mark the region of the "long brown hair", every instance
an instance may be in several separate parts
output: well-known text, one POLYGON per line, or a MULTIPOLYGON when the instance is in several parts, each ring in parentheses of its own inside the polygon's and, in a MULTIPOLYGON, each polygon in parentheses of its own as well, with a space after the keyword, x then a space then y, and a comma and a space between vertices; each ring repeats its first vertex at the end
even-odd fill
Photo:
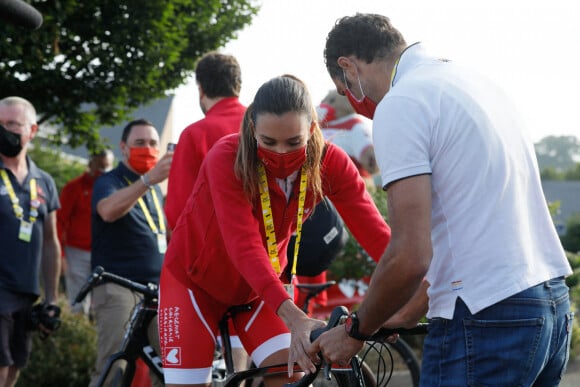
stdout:
POLYGON ((243 119, 239 145, 234 168, 236 176, 241 180, 245 194, 251 202, 258 196, 259 186, 257 144, 255 133, 255 122, 259 115, 265 113, 275 114, 279 116, 289 112, 296 112, 306 115, 311 124, 312 132, 307 144, 307 158, 303 166, 306 170, 308 177, 308 189, 314 193, 314 200, 322 198, 321 163, 325 146, 323 135, 318 125, 316 111, 309 92, 304 82, 291 75, 284 75, 272 79, 261 86, 257 92, 253 102, 246 111, 243 119))

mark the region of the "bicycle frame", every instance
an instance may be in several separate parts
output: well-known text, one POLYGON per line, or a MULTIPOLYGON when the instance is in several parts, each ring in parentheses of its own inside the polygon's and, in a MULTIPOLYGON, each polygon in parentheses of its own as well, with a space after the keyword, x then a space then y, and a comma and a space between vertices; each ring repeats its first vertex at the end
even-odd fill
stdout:
MULTIPOLYGON (((114 363, 120 360, 124 360, 128 363, 123 375, 123 386, 129 387, 134 377, 137 359, 141 358, 149 368, 163 381, 162 361, 150 344, 147 335, 147 328, 152 320, 157 314, 157 286, 153 284, 143 285, 104 271, 104 268, 97 267, 77 296, 74 302, 80 302, 92 288, 98 284, 109 281, 138 292, 143 295, 143 299, 138 303, 131 316, 120 350, 109 358, 97 385, 101 387, 108 376, 114 363)), ((287 363, 238 371, 234 370, 230 333, 228 327, 228 321, 237 312, 250 310, 250 305, 243 305, 230 308, 219 322, 219 330, 222 342, 221 354, 225 365, 225 371, 218 369, 223 376, 214 375, 212 379, 213 385, 219 387, 237 387, 240 383, 249 379, 271 375, 287 374, 287 363)), ((365 387, 365 379, 361 360, 357 357, 352 359, 350 367, 340 367, 332 370, 329 364, 325 366, 325 377, 330 378, 331 371, 337 378, 342 374, 341 387, 353 385, 365 387)), ((327 327, 312 333, 311 339, 314 339, 324 331, 338 325, 349 312, 345 307, 337 307, 330 316, 327 327)), ((373 341, 381 342, 394 333, 400 333, 421 334, 426 333, 426 323, 417 328, 409 330, 390 330, 382 329, 373 336, 373 341)), ((307 386, 317 377, 318 372, 306 376, 292 386, 296 387, 307 386)), ((296 364, 294 370, 297 374, 302 372, 296 364)))
POLYGON ((136 359, 141 358, 160 380, 163 381, 163 372, 161 359, 149 342, 147 331, 149 325, 157 313, 157 302, 158 288, 156 284, 143 285, 105 271, 102 267, 96 267, 75 299, 75 303, 81 302, 94 287, 105 282, 112 282, 143 295, 143 299, 135 307, 129 320, 129 324, 125 331, 123 342, 119 351, 109 357, 97 383, 98 387, 103 386, 116 362, 122 360, 127 362, 123 377, 122 386, 129 387, 134 376, 136 368, 136 359))
POLYGON ((157 312, 156 301, 143 299, 135 308, 130 319, 130 323, 126 330, 123 342, 119 351, 109 357, 100 378, 97 383, 97 386, 102 386, 109 375, 114 364, 120 360, 124 360, 128 363, 123 378, 129 384, 133 380, 136 369, 136 359, 141 358, 145 363, 149 369, 153 371, 158 378, 163 381, 163 375, 162 362, 155 350, 150 344, 147 335, 147 328, 152 320, 157 317, 157 312))

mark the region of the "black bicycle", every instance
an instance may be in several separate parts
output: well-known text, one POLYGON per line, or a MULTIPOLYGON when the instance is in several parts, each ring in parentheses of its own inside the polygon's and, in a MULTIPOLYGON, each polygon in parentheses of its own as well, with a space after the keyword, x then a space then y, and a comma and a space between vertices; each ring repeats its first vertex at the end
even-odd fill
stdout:
MULTIPOLYGON (((369 381, 365 373, 366 356, 369 349, 365 349, 362 356, 360 354, 352 358, 345 372, 338 372, 334 365, 323 363, 317 367, 317 372, 304 376, 300 381, 285 385, 288 387, 306 387, 314 383, 319 376, 319 371, 323 368, 325 380, 331 380, 333 375, 336 385, 340 387, 368 387, 374 381, 369 381)), ((413 328, 407 329, 403 328, 395 329, 380 328, 367 343, 372 349, 377 345, 382 346, 386 344, 387 339, 395 333, 402 335, 411 335, 426 334, 428 331, 428 323, 422 323, 413 328)), ((349 314, 347 307, 336 307, 333 311, 328 322, 327 326, 311 332, 311 341, 313 341, 323 333, 328 330, 342 323, 349 314)), ((375 369, 377 378, 374 385, 379 386, 391 385, 393 363, 389 367, 384 358, 384 353, 379 349, 379 367, 375 369)), ((409 386, 408 382, 396 385, 409 386)), ((400 338, 394 343, 389 344, 394 344, 400 341, 400 338)))
MULTIPOLYGON (((358 357, 358 361, 363 377, 366 381, 365 385, 389 386, 409 386, 418 387, 420 375, 420 362, 415 352, 402 336, 394 342, 387 342, 383 339, 376 341, 368 341, 358 357)), ((306 295, 302 309, 307 314, 310 302, 320 293, 333 286, 337 286, 335 280, 317 284, 297 284, 298 290, 306 295)), ((413 330, 401 330, 403 335, 414 335, 426 333, 427 325, 422 324, 413 330)), ((334 374, 352 375, 351 367, 342 368, 333 365, 334 374)), ((345 309, 340 307, 334 309, 331 313, 342 313, 345 309)), ((340 321, 344 320, 347 316, 340 315, 340 321)), ((381 331, 383 335, 389 331, 381 331)), ((382 338, 379 334, 376 339, 382 338)), ((329 321, 328 327, 332 326, 329 321)), ((341 384, 345 385, 343 379, 341 384)))
POLYGON ((111 282, 141 294, 142 298, 133 311, 126 329, 123 342, 118 352, 110 356, 104 369, 97 383, 98 387, 102 387, 112 370, 116 370, 112 380, 112 386, 130 387, 136 371, 136 362, 140 357, 148 367, 163 382, 162 360, 148 340, 147 329, 151 321, 157 316, 158 296, 158 285, 151 283, 144 285, 106 271, 98 265, 93 271, 75 298, 74 303, 80 303, 94 287, 106 282, 111 282), (113 367, 118 362, 126 362, 125 367, 113 367))
MULTIPOLYGON (((144 285, 105 271, 102 267, 96 267, 74 301, 81 302, 94 287, 105 282, 111 282, 141 294, 143 298, 136 306, 129 321, 121 348, 109 358, 96 386, 101 387, 113 369, 118 373, 113 376, 112 385, 118 387, 130 387, 135 374, 137 359, 141 358, 148 367, 163 381, 162 360, 149 342, 147 335, 147 328, 152 319, 157 316, 158 296, 157 284, 144 285), (125 367, 112 367, 119 361, 127 362, 125 367)), ((367 348, 346 367, 328 366, 323 374, 318 375, 314 384, 328 386, 333 384, 342 387, 368 387, 385 386, 391 382, 394 374, 395 360, 392 349, 410 359, 409 374, 416 375, 417 383, 419 374, 418 361, 412 350, 404 341, 399 339, 394 343, 385 343, 386 338, 393 333, 399 333, 403 331, 381 330, 373 338, 374 342, 367 343, 367 348)), ((229 309, 218 324, 222 345, 217 348, 212 373, 212 387, 237 387, 244 381, 248 387, 252 381, 259 378, 287 373, 287 363, 264 367, 252 367, 246 370, 238 371, 234 369, 230 336, 228 328, 228 320, 241 310, 249 310, 250 305, 239 305, 229 309)), ((328 322, 327 329, 340 324, 348 313, 346 307, 335 309, 328 322)), ((416 330, 407 332, 414 334, 426 333, 425 326, 416 330)), ((416 386, 414 375, 411 380, 400 385, 416 386)), ((295 373, 302 372, 296 365, 295 373)), ((300 381, 305 383, 307 378, 300 381)), ((322 331, 316 331, 319 335, 322 331)))

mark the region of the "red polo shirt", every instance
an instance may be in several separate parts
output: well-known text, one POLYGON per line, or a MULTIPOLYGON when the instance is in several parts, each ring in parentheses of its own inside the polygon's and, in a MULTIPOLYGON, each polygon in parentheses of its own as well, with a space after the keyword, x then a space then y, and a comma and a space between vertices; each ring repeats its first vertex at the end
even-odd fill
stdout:
POLYGON ((60 195, 61 208, 57 212, 57 223, 59 239, 62 247, 66 245, 88 251, 91 251, 91 204, 92 192, 95 179, 87 171, 85 173, 67 183, 63 188, 60 195))
POLYGON ((168 187, 165 206, 165 211, 168 224, 172 230, 175 226, 176 222, 184 207, 193 187, 203 160, 209 150, 217 140, 226 135, 239 132, 244 113, 246 108, 242 105, 236 97, 228 97, 219 101, 208 110, 204 118, 188 126, 181 134, 173 156, 172 163, 168 179, 168 187))

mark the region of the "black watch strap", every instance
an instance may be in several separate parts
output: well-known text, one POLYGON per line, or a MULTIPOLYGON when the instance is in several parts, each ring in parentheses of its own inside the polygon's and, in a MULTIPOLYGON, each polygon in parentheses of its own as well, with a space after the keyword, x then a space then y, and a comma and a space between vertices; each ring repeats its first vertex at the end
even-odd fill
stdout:
POLYGON ((360 341, 367 341, 371 339, 373 335, 364 335, 359 332, 359 319, 357 313, 353 311, 347 319, 345 325, 345 329, 348 336, 360 341))

